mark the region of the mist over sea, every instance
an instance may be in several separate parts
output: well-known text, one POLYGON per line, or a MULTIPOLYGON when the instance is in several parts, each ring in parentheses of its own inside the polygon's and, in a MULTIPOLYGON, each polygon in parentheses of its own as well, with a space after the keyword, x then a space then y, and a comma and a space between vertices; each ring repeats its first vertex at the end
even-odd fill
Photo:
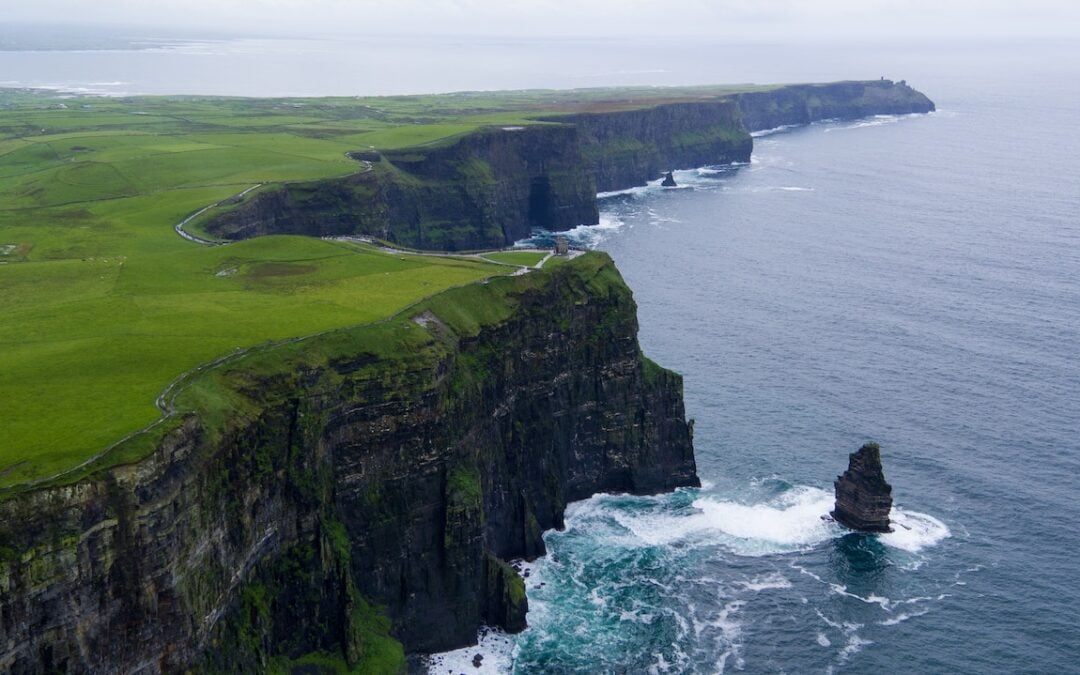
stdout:
POLYGON ((109 95, 164 94, 251 96, 335 96, 415 94, 482 90, 650 85, 665 86, 728 83, 786 83, 850 79, 903 78, 932 93, 952 91, 958 85, 1007 84, 1012 76, 1022 83, 1055 83, 1058 89, 1074 85, 1076 47, 1066 40, 869 41, 865 42, 745 43, 659 37, 545 38, 454 36, 358 36, 349 38, 227 37, 221 35, 130 29, 29 27, 4 23, 0 17, 0 87, 43 87, 73 92, 109 95))
POLYGON ((823 123, 757 137, 752 163, 735 167, 675 167, 678 189, 638 188, 602 198, 602 225, 575 230, 576 241, 611 252, 636 296, 644 350, 657 362, 683 373, 703 488, 653 497, 600 496, 571 506, 565 531, 548 533, 549 556, 529 566, 530 628, 518 637, 489 635, 481 645, 437 660, 433 672, 928 672, 1080 672, 1077 503, 1080 461, 1080 139, 1074 131, 1080 104, 1080 65, 1069 45, 984 43, 897 45, 727 45, 661 40, 497 40, 457 39, 255 40, 172 41, 160 44, 109 41, 109 49, 0 51, 0 86, 36 86, 107 94, 358 95, 512 88, 814 81, 885 76, 906 80, 938 103, 937 114, 823 123), (879 441, 896 502, 897 532, 873 538, 847 534, 819 518, 831 508, 831 480, 846 467, 847 455, 867 439, 879 441), (470 662, 478 651, 486 656, 479 671, 470 662))

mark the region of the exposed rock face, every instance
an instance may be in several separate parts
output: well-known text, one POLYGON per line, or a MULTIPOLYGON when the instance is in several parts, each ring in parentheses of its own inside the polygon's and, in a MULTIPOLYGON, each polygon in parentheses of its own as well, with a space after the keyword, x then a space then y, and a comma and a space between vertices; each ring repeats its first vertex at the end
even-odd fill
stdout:
POLYGON ((369 235, 417 248, 433 250, 462 250, 499 247, 528 236, 534 226, 559 231, 598 221, 595 184, 582 156, 576 128, 553 125, 486 129, 431 148, 383 152, 370 169, 347 177, 278 186, 264 191, 234 209, 226 211, 205 227, 215 236, 233 240, 268 234, 296 233, 320 236, 369 235))
POLYGON ((867 443, 856 452, 849 455, 849 468, 834 482, 836 499, 832 517, 839 523, 851 529, 864 532, 891 532, 889 516, 892 504, 891 485, 886 482, 883 472, 879 446, 875 443, 867 443))
POLYGON ((498 247, 528 236, 534 226, 559 232, 599 221, 595 193, 642 186, 667 169, 749 161, 753 143, 749 132, 831 118, 855 118, 876 114, 929 112, 935 104, 905 84, 883 80, 794 86, 701 101, 666 103, 644 108, 537 118, 550 123, 510 129, 490 128, 435 146, 377 153, 353 153, 356 159, 370 163, 363 172, 348 177, 270 187, 233 208, 221 210, 205 227, 213 235, 227 239, 242 239, 263 234, 370 235, 420 249, 457 250, 498 247))
POLYGON ((935 104, 923 94, 903 83, 895 83, 889 80, 855 81, 822 84, 791 85, 772 90, 736 95, 743 125, 751 132, 792 125, 800 125, 828 119, 854 119, 871 115, 892 114, 927 113, 935 110, 935 104))
POLYGON ((504 560, 543 554, 542 530, 561 525, 566 504, 599 491, 651 493, 697 483, 690 427, 684 417, 680 377, 649 362, 639 351, 634 301, 607 255, 593 253, 553 269, 447 291, 392 321, 340 331, 258 353, 206 375, 217 404, 175 423, 145 460, 92 473, 68 486, 42 488, 0 500, 0 672, 177 672, 191 667, 220 672, 264 672, 275 655, 294 657, 319 649, 341 654, 351 664, 364 662, 381 638, 373 628, 381 611, 389 617, 392 633, 411 651, 441 650, 471 643, 481 622, 521 630, 527 606, 522 580, 504 560))
POLYGON ((579 131, 583 157, 587 161, 599 191, 611 191, 644 185, 658 174, 671 168, 694 168, 707 165, 749 161, 752 149, 752 139, 740 121, 740 111, 735 101, 727 98, 708 101, 664 104, 637 110, 573 115, 550 119, 574 125, 579 131))
POLYGON ((668 172, 661 183, 661 187, 676 187, 677 185, 672 172, 668 172))

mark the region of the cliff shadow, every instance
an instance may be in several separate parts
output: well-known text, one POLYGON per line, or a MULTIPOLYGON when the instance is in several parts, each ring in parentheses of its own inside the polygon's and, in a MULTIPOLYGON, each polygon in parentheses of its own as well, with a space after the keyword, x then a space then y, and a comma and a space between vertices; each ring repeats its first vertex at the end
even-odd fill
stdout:
POLYGON ((553 229, 555 222, 555 205, 553 201, 550 180, 547 176, 537 176, 530 181, 527 216, 529 225, 531 229, 541 228, 547 230, 553 229))

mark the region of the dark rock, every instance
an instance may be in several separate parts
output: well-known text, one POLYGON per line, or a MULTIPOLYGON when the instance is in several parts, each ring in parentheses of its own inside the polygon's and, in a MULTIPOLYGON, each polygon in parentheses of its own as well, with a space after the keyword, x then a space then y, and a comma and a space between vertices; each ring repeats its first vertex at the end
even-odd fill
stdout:
POLYGON ((511 566, 489 553, 484 560, 486 580, 484 587, 485 594, 482 614, 486 620, 501 627, 508 632, 513 633, 520 632, 526 628, 526 617, 528 605, 524 583, 521 577, 511 566))
POLYGON ((362 672, 367 649, 396 637, 407 651, 440 651, 472 644, 485 623, 513 631, 524 627, 527 604, 522 577, 504 561, 543 554, 543 530, 562 526, 566 504, 601 491, 647 494, 698 484, 680 377, 644 359, 638 343, 635 303, 608 256, 592 252, 542 274, 492 279, 489 283, 445 292, 424 302, 434 320, 424 328, 409 317, 335 332, 269 353, 254 367, 241 362, 220 369, 221 382, 241 410, 215 419, 188 415, 158 441, 156 451, 136 463, 92 472, 74 483, 0 495, 0 672, 37 675, 49 672, 265 672, 272 657, 320 651, 338 653, 362 672))
POLYGON ((367 235, 426 250, 458 250, 501 247, 528 236, 534 226, 557 232, 598 222, 596 193, 643 185, 669 167, 691 167, 749 161, 753 145, 751 131, 828 119, 848 119, 877 114, 901 114, 934 111, 933 102, 901 81, 878 80, 790 86, 699 101, 661 103, 636 109, 571 114, 537 119, 550 124, 529 125, 512 132, 489 127, 450 141, 427 147, 350 153, 351 157, 365 164, 353 176, 267 187, 235 207, 213 215, 203 226, 216 237, 233 240, 268 234, 303 234, 316 236, 367 235))
POLYGON ((673 172, 668 171, 664 179, 661 184, 662 187, 677 187, 677 184, 673 176, 673 172))
POLYGON ((269 234, 302 234, 316 236, 365 235, 425 250, 463 250, 501 247, 528 236, 534 226, 558 232, 598 222, 595 185, 584 158, 577 128, 567 125, 532 125, 512 133, 496 129, 483 129, 446 144, 376 153, 382 161, 374 162, 372 153, 353 153, 352 158, 370 163, 351 176, 269 186, 234 209, 222 211, 205 224, 208 231, 223 239, 238 240, 269 234))
POLYGON ((925 113, 935 111, 935 104, 923 94, 906 85, 903 81, 896 83, 889 80, 872 81, 851 81, 822 84, 809 84, 791 85, 770 90, 736 95, 743 125, 750 132, 765 130, 783 126, 800 125, 828 119, 854 119, 871 115, 925 113))
POLYGON ((553 122, 571 123, 578 129, 583 156, 600 192, 645 185, 656 176, 672 167, 693 167, 749 161, 753 145, 751 136, 741 123, 739 108, 735 100, 727 97, 710 100, 661 104, 640 109, 571 115, 547 119, 553 122))
POLYGON ((476 668, 480 668, 482 664, 483 660, 483 654, 475 654, 472 660, 472 665, 476 668))
POLYGON ((866 443, 856 452, 849 455, 849 466, 846 472, 838 477, 834 483, 836 500, 832 516, 837 522, 853 530, 864 532, 891 532, 889 516, 892 504, 891 485, 886 482, 883 472, 879 446, 875 443, 866 443))

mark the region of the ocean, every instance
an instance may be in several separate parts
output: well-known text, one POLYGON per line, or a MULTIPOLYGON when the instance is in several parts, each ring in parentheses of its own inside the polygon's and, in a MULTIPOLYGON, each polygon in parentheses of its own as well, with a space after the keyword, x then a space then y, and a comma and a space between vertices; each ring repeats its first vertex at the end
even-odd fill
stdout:
POLYGON ((643 187, 601 197, 602 224, 574 230, 575 242, 610 252, 636 296, 644 351, 660 364, 683 373, 703 488, 650 497, 603 495, 570 506, 565 531, 546 533, 549 555, 526 566, 530 627, 520 635, 485 634, 480 646, 437 656, 431 672, 605 673, 1080 672, 1080 578, 1077 492, 1080 454, 1080 139, 1074 131, 1080 104, 1080 67, 1071 44, 741 45, 653 41, 483 42, 468 37, 434 43, 350 41, 208 40, 131 49, 0 51, 4 84, 104 93, 295 94, 376 94, 507 88, 904 78, 939 104, 935 114, 822 123, 758 135, 752 162, 742 166, 674 167, 678 188, 643 187), (846 468, 847 456, 867 440, 879 441, 895 500, 895 533, 875 536, 853 535, 820 518, 832 508, 831 480, 846 468))
POLYGON ((1080 437, 1080 143, 1071 131, 1080 103, 1076 81, 989 77, 923 88, 939 105, 938 113, 822 123, 758 135, 751 164, 676 170, 677 189, 652 185, 602 196, 600 225, 575 229, 573 241, 611 253, 636 296, 645 353, 684 375, 688 415, 696 419, 695 445, 704 488, 655 497, 601 496, 571 506, 565 531, 546 534, 549 555, 528 567, 529 629, 518 637, 487 634, 480 647, 437 658, 431 672, 476 672, 467 659, 482 652, 492 672, 534 673, 899 672, 921 673, 1080 672, 1080 594, 1078 589, 1080 437), (833 507, 832 480, 847 466, 847 455, 870 440, 879 442, 895 499, 893 534, 854 535, 821 518, 833 507))

